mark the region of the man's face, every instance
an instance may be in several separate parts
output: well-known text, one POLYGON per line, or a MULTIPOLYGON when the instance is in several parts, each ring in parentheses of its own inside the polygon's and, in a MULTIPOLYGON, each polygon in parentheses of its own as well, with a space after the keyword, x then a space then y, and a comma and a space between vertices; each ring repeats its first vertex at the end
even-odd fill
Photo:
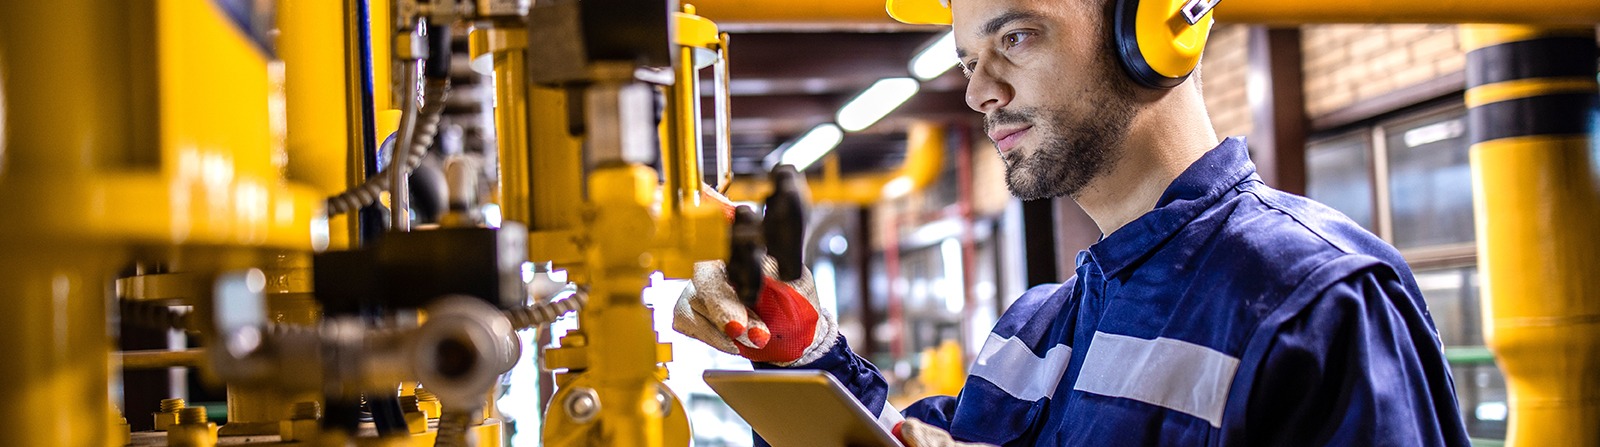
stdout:
POLYGON ((1013 195, 1023 200, 1076 195, 1087 183, 1109 170, 1120 155, 1118 151, 1134 113, 1134 88, 1113 61, 1105 16, 1100 0, 955 0, 951 2, 955 38, 963 71, 970 77, 966 98, 970 108, 985 114, 985 131, 994 142, 1006 167, 1006 183, 1013 195))

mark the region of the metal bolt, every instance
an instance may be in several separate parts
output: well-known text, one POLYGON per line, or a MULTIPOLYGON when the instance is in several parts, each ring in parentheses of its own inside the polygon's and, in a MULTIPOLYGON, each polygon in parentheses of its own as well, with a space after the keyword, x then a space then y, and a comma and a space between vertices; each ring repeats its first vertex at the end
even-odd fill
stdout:
POLYGON ((204 407, 186 407, 179 410, 177 423, 182 424, 204 424, 208 422, 208 416, 204 407))
POLYGON ((584 423, 588 422, 598 415, 600 408, 600 401, 596 392, 590 388, 577 388, 565 399, 565 407, 569 416, 576 422, 580 423, 584 423))
POLYGON ((664 418, 671 414, 672 404, 672 400, 663 386, 658 385, 658 391, 655 398, 660 406, 660 415, 664 418))
POLYGON ((160 403, 160 408, 162 412, 168 412, 175 413, 182 409, 186 406, 185 400, 181 398, 171 398, 169 399, 162 399, 160 403))
POLYGON ((163 399, 160 404, 161 411, 152 413, 154 424, 155 431, 166 431, 173 425, 178 424, 178 412, 186 406, 184 399, 178 398, 172 398, 170 399, 163 399))

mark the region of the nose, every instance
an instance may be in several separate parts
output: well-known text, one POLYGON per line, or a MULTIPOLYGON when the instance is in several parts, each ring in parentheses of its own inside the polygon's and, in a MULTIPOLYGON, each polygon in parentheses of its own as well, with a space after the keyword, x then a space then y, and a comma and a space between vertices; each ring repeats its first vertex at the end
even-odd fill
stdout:
POLYGON ((1014 96, 1014 89, 993 71, 993 64, 979 63, 969 79, 965 98, 968 105, 973 110, 987 114, 1006 106, 1014 96))

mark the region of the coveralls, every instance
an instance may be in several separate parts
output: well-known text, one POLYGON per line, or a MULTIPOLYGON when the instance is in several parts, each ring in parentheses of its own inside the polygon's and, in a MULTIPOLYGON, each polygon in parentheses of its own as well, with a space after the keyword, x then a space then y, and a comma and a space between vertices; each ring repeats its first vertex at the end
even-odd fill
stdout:
MULTIPOLYGON (((947 430, 957 439, 1003 445, 1334 445, 1466 446, 1468 441, 1440 340, 1409 267, 1394 248, 1327 206, 1264 186, 1241 138, 1229 138, 1191 165, 1164 191, 1155 208, 1078 254, 1076 276, 1064 284, 1031 288, 1005 312, 979 352, 959 396, 934 396, 914 403, 902 413, 947 430)), ((823 369, 838 379, 887 427, 903 417, 886 403, 887 385, 874 366, 851 352, 842 337, 825 357, 799 368, 823 369)))

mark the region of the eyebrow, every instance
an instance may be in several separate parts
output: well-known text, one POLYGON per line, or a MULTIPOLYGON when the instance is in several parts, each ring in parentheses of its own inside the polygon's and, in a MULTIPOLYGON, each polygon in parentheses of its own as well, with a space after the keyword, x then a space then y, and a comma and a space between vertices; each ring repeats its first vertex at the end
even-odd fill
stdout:
MULTIPOLYGON (((978 33, 980 37, 988 37, 994 34, 1007 25, 1017 21, 1037 19, 1043 17, 1039 14, 1031 11, 1015 10, 1009 10, 987 21, 979 29, 978 33)), ((958 58, 964 59, 967 55, 966 51, 958 47, 956 51, 958 58)))

